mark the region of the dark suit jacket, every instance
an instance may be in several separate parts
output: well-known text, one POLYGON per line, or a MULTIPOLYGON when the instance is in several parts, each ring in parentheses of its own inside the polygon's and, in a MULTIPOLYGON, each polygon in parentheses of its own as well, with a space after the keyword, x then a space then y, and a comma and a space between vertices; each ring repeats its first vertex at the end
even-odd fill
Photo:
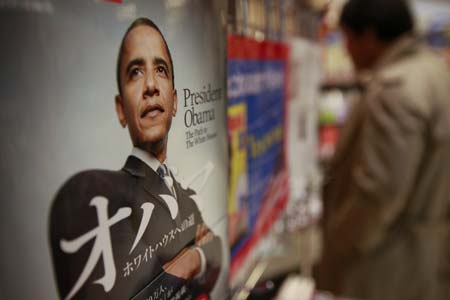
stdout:
MULTIPOLYGON (((107 293, 104 286, 95 282, 105 276, 105 263, 107 263, 106 250, 99 256, 91 273, 85 282, 71 299, 130 299, 135 296, 139 299, 170 299, 169 295, 181 295, 181 299, 193 299, 200 294, 209 294, 217 279, 221 265, 221 240, 216 236, 205 245, 201 246, 207 261, 206 273, 202 278, 187 282, 163 272, 162 266, 173 258, 184 248, 194 246, 197 226, 204 222, 195 202, 191 198, 193 191, 183 189, 179 183, 174 180, 174 187, 176 191, 179 210, 177 217, 173 220, 168 208, 160 194, 171 194, 163 181, 150 167, 137 158, 130 156, 121 171, 92 170, 79 173, 67 181, 57 195, 51 210, 50 221, 50 241, 55 273, 60 297, 66 298, 81 275, 93 250, 98 235, 88 241, 72 254, 63 251, 60 244, 62 240, 72 241, 100 226, 96 207, 89 204, 96 197, 103 197, 107 199, 107 217, 110 223, 120 209, 130 215, 108 225, 114 261, 115 276, 114 285, 107 293), (155 206, 142 238, 130 254, 132 247, 143 219, 143 210, 141 206, 145 203, 150 203, 155 206)), ((100 245, 109 249, 107 238, 100 245)))

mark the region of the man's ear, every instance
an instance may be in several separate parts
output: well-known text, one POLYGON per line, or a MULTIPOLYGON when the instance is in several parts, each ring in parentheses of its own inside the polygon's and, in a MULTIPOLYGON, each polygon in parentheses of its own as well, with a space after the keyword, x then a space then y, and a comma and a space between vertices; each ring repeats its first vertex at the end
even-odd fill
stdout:
POLYGON ((173 91, 173 107, 172 116, 174 117, 176 116, 177 108, 177 91, 175 88, 173 91))
POLYGON ((128 125, 127 124, 124 112, 123 101, 122 97, 120 95, 116 95, 115 98, 115 102, 116 112, 120 123, 123 128, 124 128, 128 125))

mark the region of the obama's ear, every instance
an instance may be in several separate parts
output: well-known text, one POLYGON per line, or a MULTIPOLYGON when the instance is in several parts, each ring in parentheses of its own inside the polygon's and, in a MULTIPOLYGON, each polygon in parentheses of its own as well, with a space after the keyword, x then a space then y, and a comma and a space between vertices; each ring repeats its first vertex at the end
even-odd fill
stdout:
POLYGON ((177 108, 177 102, 178 104, 177 95, 177 91, 175 88, 173 91, 173 105, 172 116, 174 117, 176 116, 177 108))
POLYGON ((115 106, 118 119, 122 127, 124 128, 128 125, 127 124, 124 112, 123 100, 121 96, 120 95, 116 95, 115 98, 115 106))

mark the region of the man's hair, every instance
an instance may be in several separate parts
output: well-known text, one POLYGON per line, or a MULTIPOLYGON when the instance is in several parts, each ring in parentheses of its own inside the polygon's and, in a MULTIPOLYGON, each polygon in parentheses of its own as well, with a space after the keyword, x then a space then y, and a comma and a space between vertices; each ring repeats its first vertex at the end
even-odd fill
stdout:
POLYGON ((391 42, 400 36, 413 30, 414 26, 414 20, 409 6, 407 0, 350 0, 344 5, 340 19, 340 25, 347 28, 359 35, 368 29, 373 29, 378 39, 384 42, 391 42))
POLYGON ((169 48, 165 39, 162 33, 158 27, 154 22, 147 18, 141 17, 132 22, 132 23, 128 28, 123 37, 120 46, 119 51, 116 68, 116 77, 118 88, 119 94, 122 94, 122 90, 120 80, 120 68, 122 60, 124 43, 127 36, 130 31, 139 26, 147 26, 154 29, 159 33, 162 38, 166 50, 169 57, 171 72, 172 85, 175 86, 174 79, 174 69, 172 57, 169 48))

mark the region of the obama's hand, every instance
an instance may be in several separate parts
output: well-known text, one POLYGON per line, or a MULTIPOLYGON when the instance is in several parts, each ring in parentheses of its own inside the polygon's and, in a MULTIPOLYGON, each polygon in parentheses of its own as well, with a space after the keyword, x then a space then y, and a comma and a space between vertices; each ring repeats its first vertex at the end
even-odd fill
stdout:
POLYGON ((164 264, 163 268, 165 272, 182 279, 189 280, 193 279, 201 270, 201 260, 200 255, 196 249, 192 248, 185 248, 173 259, 165 264, 164 264))

